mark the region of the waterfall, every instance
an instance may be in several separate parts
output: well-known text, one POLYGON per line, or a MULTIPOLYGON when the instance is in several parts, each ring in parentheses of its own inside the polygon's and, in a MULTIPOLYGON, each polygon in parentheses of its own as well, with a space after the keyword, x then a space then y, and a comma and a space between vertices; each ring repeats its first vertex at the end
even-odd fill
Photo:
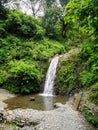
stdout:
POLYGON ((56 70, 59 58, 58 56, 55 56, 51 61, 50 65, 47 72, 45 81, 44 90, 42 95, 47 96, 53 96, 53 89, 54 83, 56 76, 56 70))

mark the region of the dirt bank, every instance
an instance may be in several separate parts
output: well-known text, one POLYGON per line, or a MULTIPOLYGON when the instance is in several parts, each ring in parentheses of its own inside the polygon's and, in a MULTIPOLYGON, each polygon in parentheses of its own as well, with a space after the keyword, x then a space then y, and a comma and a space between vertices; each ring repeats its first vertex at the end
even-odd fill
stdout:
POLYGON ((10 98, 15 97, 15 95, 10 93, 8 93, 10 92, 4 89, 0 89, 0 110, 2 110, 7 107, 7 103, 6 105, 3 101, 10 98))

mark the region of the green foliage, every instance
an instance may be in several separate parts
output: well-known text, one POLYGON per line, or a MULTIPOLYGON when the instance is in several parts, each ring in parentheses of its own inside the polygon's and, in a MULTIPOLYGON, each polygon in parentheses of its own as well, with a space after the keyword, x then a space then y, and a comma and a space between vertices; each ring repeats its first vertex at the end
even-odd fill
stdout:
POLYGON ((25 62, 21 60, 19 61, 11 61, 9 64, 9 71, 10 75, 6 82, 6 84, 5 88, 10 89, 12 89, 9 91, 19 92, 20 93, 24 93, 37 92, 39 89, 39 84, 41 80, 42 76, 42 74, 40 70, 39 70, 37 65, 34 62, 31 64, 27 62, 25 62), (15 82, 13 81, 14 79, 15 81, 15 82), (8 88, 7 86, 8 84, 8 88), (15 89, 15 91, 13 90, 15 89), (16 87, 16 90, 15 88, 16 87))
POLYGON ((41 83, 43 78, 43 74, 44 74, 48 65, 49 64, 48 59, 53 56, 57 53, 60 53, 65 50, 64 49, 62 45, 57 42, 51 41, 47 39, 46 39, 43 41, 37 43, 29 41, 24 41, 14 36, 9 36, 5 39, 7 40, 1 39, 1 50, 0 48, 1 56, 0 54, 1 69, 3 71, 5 69, 7 72, 8 70, 7 79, 5 79, 3 72, 1 74, 0 79, 0 84, 5 88, 13 92, 19 93, 23 93, 38 92, 40 89, 40 83, 41 83), (6 54, 5 52, 6 50, 6 54))
MULTIPOLYGON (((60 63, 60 68, 58 68, 57 75, 57 81, 56 79, 57 85, 57 91, 59 91, 59 93, 64 93, 62 92, 66 93, 66 91, 68 92, 72 90, 73 89, 77 89, 78 87, 78 89, 82 87, 86 89, 91 88, 92 88, 92 85, 97 82, 98 78, 98 51, 97 42, 96 41, 89 43, 85 43, 82 45, 82 49, 79 55, 75 56, 70 54, 70 58, 69 56, 68 59, 66 59, 60 63)), ((96 98, 94 98, 94 102, 96 102, 96 98)), ((97 93, 98 93, 97 91, 96 89, 96 93, 97 93)), ((92 90, 92 94, 94 94, 93 92, 92 90)), ((95 95, 96 96, 97 94, 95 94, 95 95)))
POLYGON ((94 76, 94 74, 85 70, 81 72, 80 77, 81 81, 83 86, 87 88, 87 86, 91 85, 89 84, 92 83, 93 80, 92 80, 94 76))
POLYGON ((43 79, 43 74, 45 75, 46 70, 49 64, 48 60, 56 54, 58 53, 59 54, 63 52, 64 52, 64 47, 59 42, 51 40, 44 38, 43 40, 37 41, 31 39, 27 39, 14 36, 15 35, 9 34, 7 32, 7 36, 3 38, 2 36, 0 39, 0 73, 1 71, 0 78, 0 86, 9 90, 15 93, 35 93, 40 91, 40 84, 42 83, 43 79))
POLYGON ((81 2, 83 6, 81 10, 79 12, 79 16, 80 20, 83 19, 81 22, 81 26, 84 27, 85 25, 85 29, 86 28, 90 31, 88 32, 92 31, 93 35, 97 36, 98 32, 98 7, 97 3, 98 1, 96 0, 94 0, 90 1, 92 0, 87 0, 87 3, 85 0, 81 0, 83 1, 81 2))
POLYGON ((53 3, 53 0, 46 0, 47 7, 51 7, 52 3, 53 3))
MULTIPOLYGON (((51 7, 55 1, 53 0, 45 0, 47 5, 47 7, 51 7)), ((63 7, 67 4, 69 0, 60 0, 60 2, 63 7)))
POLYGON ((20 75, 23 73, 23 75, 27 75, 31 77, 33 80, 34 76, 39 80, 41 79, 41 78, 40 74, 41 76, 40 71, 41 70, 38 70, 36 62, 31 64, 27 62, 27 63, 24 62, 20 60, 21 61, 12 61, 9 63, 9 67, 12 69, 8 70, 13 74, 20 75))
POLYGON ((45 17, 44 15, 42 22, 43 20, 43 26, 45 29, 45 35, 49 38, 57 40, 62 40, 62 18, 63 20, 62 16, 62 12, 61 8, 57 7, 53 7, 55 8, 50 8, 46 10, 45 17))
MULTIPOLYGON (((57 71, 56 86, 56 90, 58 94, 67 94, 71 93, 72 90, 79 89, 79 86, 80 88, 78 81, 79 83, 78 73, 77 71, 78 67, 77 69, 78 60, 77 56, 75 57, 74 55, 74 59, 72 58, 73 59, 66 59, 62 61, 61 61, 59 66, 60 66, 57 71)), ((71 58, 71 56, 69 57, 71 58)))
POLYGON ((84 66, 84 70, 81 72, 80 77, 81 81, 83 86, 87 88, 88 87, 90 86, 98 80, 98 59, 97 61, 98 57, 98 46, 96 41, 95 41, 91 43, 84 43, 82 46, 81 57, 85 62, 84 66))
POLYGON ((70 0, 60 0, 62 6, 65 6, 69 1, 70 0))
POLYGON ((44 30, 41 26, 40 20, 39 22, 37 19, 33 18, 33 16, 29 16, 25 14, 21 13, 23 12, 17 11, 11 11, 8 16, 8 19, 6 21, 5 28, 8 32, 17 34, 18 36, 25 37, 29 37, 27 38, 32 37, 34 39, 39 39, 37 40, 43 39, 44 34, 44 30))
POLYGON ((33 54, 34 52, 33 58, 37 60, 45 60, 45 61, 49 59, 49 57, 53 56, 58 53, 59 54, 63 52, 64 52, 64 47, 58 42, 47 39, 43 39, 45 40, 41 42, 43 43, 38 44, 36 43, 33 47, 33 54))
POLYGON ((8 9, 5 9, 0 3, 0 19, 6 19, 8 14, 8 9))
POLYGON ((3 70, 0 70, 0 84, 4 83, 6 80, 7 72, 3 70))
POLYGON ((44 34, 45 32, 43 28, 41 27, 41 23, 39 20, 25 14, 19 11, 14 11, 8 10, 6 19, 4 19, 0 20, 0 69, 0 86, 9 90, 10 91, 17 93, 31 93, 39 92, 40 88, 40 84, 42 83, 43 79, 43 74, 45 75, 46 70, 49 64, 49 58, 53 57, 56 53, 60 54, 64 51, 64 47, 59 42, 51 40, 44 38, 44 34))
POLYGON ((7 43, 6 40, 0 38, 0 63, 2 65, 7 63, 7 56, 8 56, 8 53, 7 52, 8 52, 8 49, 9 47, 7 46, 7 43), (5 50, 6 50, 6 51, 5 50), (5 53, 6 52, 6 53, 5 53))
POLYGON ((97 128, 98 128, 98 116, 93 116, 89 109, 86 107, 85 106, 83 111, 85 112, 86 118, 87 120, 97 128))
POLYGON ((6 37, 7 34, 6 33, 5 29, 1 27, 0 30, 0 37, 4 37, 2 38, 6 37))
POLYGON ((80 0, 82 1, 76 0, 69 0, 71 1, 67 4, 66 8, 65 17, 64 19, 65 23, 66 36, 67 40, 69 40, 72 45, 73 40, 76 45, 78 44, 76 43, 80 44, 89 39, 89 40, 93 40, 96 36, 97 37, 98 30, 97 26, 98 28, 98 13, 97 0, 92 0, 94 1, 88 0, 80 0))
POLYGON ((92 86, 91 89, 91 93, 89 95, 89 100, 97 105, 98 105, 98 82, 92 86))

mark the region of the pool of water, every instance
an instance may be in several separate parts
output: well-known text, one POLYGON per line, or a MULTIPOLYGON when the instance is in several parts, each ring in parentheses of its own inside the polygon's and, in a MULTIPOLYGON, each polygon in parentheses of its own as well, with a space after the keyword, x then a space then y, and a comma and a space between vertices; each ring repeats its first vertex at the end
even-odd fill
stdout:
POLYGON ((54 108, 53 104, 57 102, 59 102, 63 104, 65 104, 67 100, 67 98, 63 96, 57 96, 51 97, 53 96, 49 97, 43 96, 37 94, 35 95, 24 95, 26 96, 22 95, 12 98, 8 99, 4 101, 7 105, 8 103, 8 109, 25 108, 23 109, 28 108, 30 108, 38 110, 50 110, 54 109, 54 108), (35 101, 30 101, 30 98, 33 97, 35 98, 35 101))

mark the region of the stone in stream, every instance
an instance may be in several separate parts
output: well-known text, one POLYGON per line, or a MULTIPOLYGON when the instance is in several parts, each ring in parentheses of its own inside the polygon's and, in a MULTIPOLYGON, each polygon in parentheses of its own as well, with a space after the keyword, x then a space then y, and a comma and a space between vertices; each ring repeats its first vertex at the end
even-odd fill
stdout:
POLYGON ((65 106, 61 103, 55 103, 54 106, 56 108, 57 108, 65 106))
POLYGON ((30 101, 35 101, 35 97, 30 97, 30 101))

